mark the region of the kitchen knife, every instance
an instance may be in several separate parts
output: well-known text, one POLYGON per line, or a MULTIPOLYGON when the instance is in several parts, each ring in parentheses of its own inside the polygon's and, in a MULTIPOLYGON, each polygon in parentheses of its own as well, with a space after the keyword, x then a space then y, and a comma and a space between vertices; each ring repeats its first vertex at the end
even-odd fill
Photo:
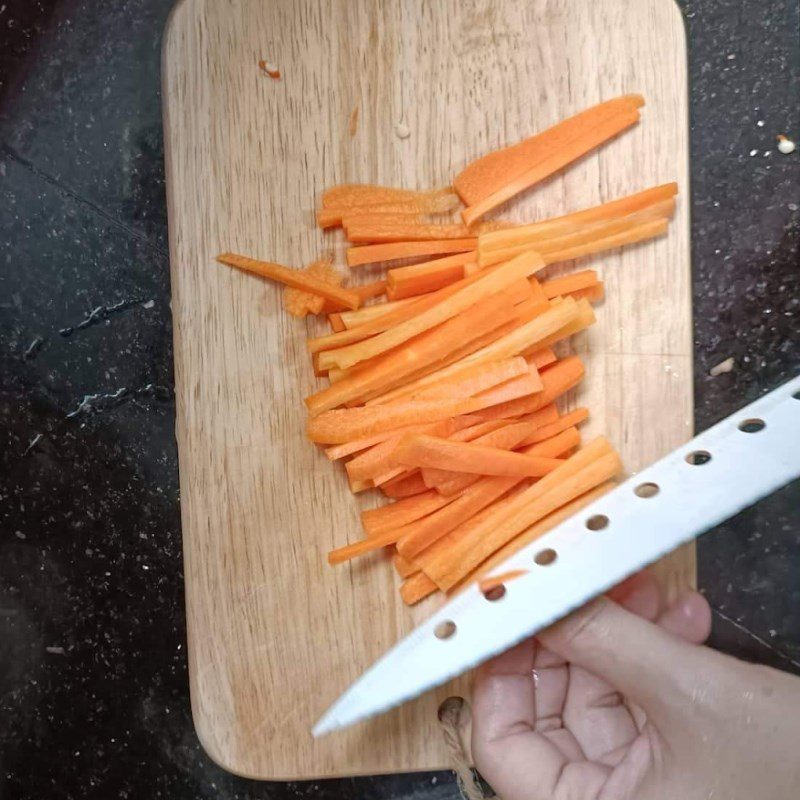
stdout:
POLYGON ((333 704, 312 730, 316 737, 382 712, 439 685, 539 631, 637 571, 782 486, 800 475, 800 376, 735 413, 623 483, 506 560, 492 571, 496 575, 515 570, 528 571, 507 584, 499 600, 484 595, 475 583, 455 597, 381 658, 333 704))

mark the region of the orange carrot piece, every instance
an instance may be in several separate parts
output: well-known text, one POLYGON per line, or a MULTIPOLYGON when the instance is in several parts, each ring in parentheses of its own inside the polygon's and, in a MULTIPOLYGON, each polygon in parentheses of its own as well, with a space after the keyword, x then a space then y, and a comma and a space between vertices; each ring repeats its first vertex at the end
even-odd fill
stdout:
POLYGON ((348 561, 354 558, 374 551, 395 543, 398 535, 398 530, 389 530, 333 550, 328 553, 328 563, 331 565, 337 565, 348 561))
POLYGON ((261 261, 233 253, 224 253, 217 256, 217 262, 254 274, 271 279, 293 288, 299 289, 332 300, 340 302, 350 308, 358 308, 361 304, 361 298, 356 292, 339 287, 278 264, 271 262, 261 261))
POLYGON ((346 259, 349 267, 355 267, 367 264, 417 257, 451 253, 455 253, 475 250, 477 245, 477 238, 473 237, 468 238, 385 243, 352 247, 348 248, 346 252, 346 259))
POLYGON ((345 311, 340 314, 345 329, 353 329, 359 326, 376 320, 390 312, 408 305, 415 302, 415 298, 408 298, 395 301, 384 302, 362 307, 353 311, 345 311))
POLYGON ((517 144, 494 151, 472 162, 457 175, 453 183, 456 191, 467 205, 473 205, 490 196, 530 169, 532 165, 539 163, 552 153, 561 151, 566 143, 584 134, 586 130, 594 128, 600 119, 618 116, 620 109, 637 108, 645 103, 639 95, 629 95, 615 98, 591 107, 517 144))
POLYGON ((639 121, 640 115, 637 107, 632 105, 622 108, 616 113, 587 126, 571 139, 564 142, 541 160, 514 177, 509 178, 495 191, 462 211, 462 218, 467 226, 471 225, 482 216, 496 208, 518 194, 557 172, 587 153, 605 143, 639 121))
POLYGON ((392 559, 393 565, 396 571, 401 578, 405 579, 414 574, 419 572, 419 567, 415 565, 412 561, 406 559, 398 553, 395 553, 392 559))
POLYGON ((324 207, 317 212, 317 225, 323 229, 341 225, 343 216, 350 214, 381 214, 404 215, 417 217, 447 214, 455 210, 460 204, 458 196, 450 189, 416 193, 417 197, 407 197, 389 202, 375 202, 366 198, 365 194, 353 193, 348 197, 330 198, 328 207, 324 207))
MULTIPOLYGON (((290 315, 302 318, 309 314, 319 314, 324 306, 326 301, 324 297, 287 286, 284 291, 283 303, 286 310, 290 315)), ((311 263, 301 270, 302 274, 325 282, 335 286, 341 286, 343 277, 332 265, 332 256, 326 256, 311 263)))
POLYGON ((585 374, 585 368, 580 358, 576 356, 570 356, 559 361, 543 370, 540 376, 544 388, 539 393, 499 404, 474 413, 483 421, 513 417, 534 412, 549 404, 580 382, 585 374))
POLYGON ((479 253, 533 243, 576 232, 586 226, 594 223, 626 217, 654 207, 673 198, 678 192, 677 183, 669 183, 592 207, 558 217, 504 231, 483 234, 479 236, 478 249, 479 253))
POLYGON ((511 581, 528 574, 530 570, 522 569, 511 570, 479 580, 479 589, 483 594, 487 594, 511 581))
POLYGON ((541 426, 520 442, 520 446, 533 444, 544 441, 558 434, 567 429, 578 425, 585 421, 589 416, 589 412, 587 408, 579 408, 562 416, 556 421, 547 425, 541 426))
POLYGON ((471 441, 491 432, 507 426, 510 423, 506 420, 493 420, 485 422, 477 423, 472 423, 467 427, 452 434, 449 438, 453 441, 471 441))
POLYGON ((383 406, 366 407, 330 410, 308 420, 307 427, 307 436, 311 441, 324 444, 334 444, 346 442, 372 435, 383 430, 427 422, 433 422, 462 414, 468 414, 481 407, 481 401, 477 399, 466 400, 445 400, 413 401, 383 406))
POLYGON ((504 360, 483 365, 466 365, 463 370, 448 377, 442 381, 428 385, 412 395, 410 399, 428 399, 466 397, 476 395, 518 377, 530 374, 530 368, 526 360, 519 357, 504 360))
POLYGON ((411 470, 400 476, 381 485, 381 491, 389 498, 398 500, 420 495, 428 491, 428 487, 426 487, 418 470, 411 470))
POLYGON ((535 367, 528 366, 528 370, 525 374, 476 395, 474 399, 482 401, 484 409, 528 397, 536 395, 543 390, 542 380, 535 367))
POLYGON ((476 259, 475 251, 467 251, 440 258, 434 259, 417 264, 390 269, 387 273, 388 283, 388 290, 392 299, 397 300, 434 291, 464 278, 464 265, 476 259))
POLYGON ((385 352, 455 316, 486 297, 509 288, 514 282, 527 277, 544 265, 537 253, 528 253, 500 266, 454 293, 444 301, 369 339, 336 349, 324 351, 320 361, 320 366, 328 369, 334 367, 345 369, 357 363, 385 352))
MULTIPOLYGON (((331 327, 334 332, 339 332, 345 330, 345 326, 340 313, 333 313, 328 315, 328 320, 331 327)), ((313 353, 312 356, 316 358, 316 363, 319 364, 319 353, 313 353)))
POLYGON ((533 366, 540 370, 556 361, 557 357, 553 350, 549 347, 543 347, 526 357, 526 361, 533 366))
POLYGON ((341 226, 345 217, 349 215, 372 214, 377 216, 385 214, 389 218, 396 219, 401 218, 405 221, 415 222, 421 220, 423 216, 413 203, 397 203, 393 204, 382 204, 371 208, 364 206, 322 208, 316 212, 316 221, 319 228, 326 229, 341 226))
POLYGON ((463 239, 471 236, 470 231, 462 224, 437 224, 418 222, 410 222, 403 220, 383 219, 379 216, 344 216, 342 224, 348 240, 354 244, 377 243, 387 243, 434 240, 463 239))
POLYGON ((443 189, 422 191, 403 189, 367 184, 341 184, 325 190, 322 195, 322 208, 351 208, 357 206, 369 208, 387 204, 415 204, 421 202, 426 202, 430 199, 443 197, 450 198, 450 202, 456 202, 453 191, 448 187, 443 189))
POLYGON ((312 354, 312 365, 314 373, 316 377, 327 377, 327 371, 320 369, 318 359, 318 354, 312 354))
MULTIPOLYGON (((577 316, 564 326, 552 334, 542 339, 534 346, 523 351, 521 354, 527 358, 535 353, 538 349, 549 347, 557 342, 565 339, 587 328, 596 322, 596 317, 590 303, 585 299, 581 299, 576 302, 577 312, 577 316)), ((573 300, 572 295, 568 299, 573 300)))
POLYGON ((407 467, 446 469, 474 474, 515 477, 540 477, 554 470, 562 462, 557 459, 537 458, 499 448, 471 442, 452 442, 444 438, 422 434, 412 434, 402 438, 393 453, 393 459, 398 463, 407 467))
POLYGON ((361 511, 362 526, 369 537, 391 529, 395 529, 428 515, 452 502, 456 498, 445 498, 439 495, 434 491, 428 490, 423 493, 403 498, 391 504, 377 508, 361 511))
POLYGON ((498 514, 490 516, 479 525, 465 528, 450 549, 434 558, 427 558, 421 565, 425 573, 444 591, 451 588, 491 555, 521 532, 559 508, 614 477, 621 469, 620 459, 604 438, 600 437, 565 461, 556 469, 516 496, 513 501, 498 514))
MULTIPOLYGON (((398 350, 387 353, 372 362, 361 365, 346 377, 305 399, 309 412, 314 415, 351 401, 362 401, 366 396, 384 391, 409 375, 438 362, 474 338, 483 336, 498 327, 498 318, 511 313, 508 301, 500 294, 487 298, 482 304, 477 304, 438 326, 421 334, 398 350)), ((327 367, 322 358, 324 351, 320 355, 320 367, 327 367)))
MULTIPOLYGON (((387 289, 387 282, 384 280, 379 280, 371 283, 347 288, 358 294, 363 303, 370 299, 373 299, 385 293, 387 289)), ((326 299, 320 313, 327 314, 346 310, 348 307, 341 303, 326 299)))
POLYGON ((573 292, 596 284, 598 280, 596 271, 589 269, 564 276, 547 280, 542 283, 541 287, 548 300, 558 296, 569 294, 573 292))
POLYGON ((597 283, 591 286, 576 290, 570 293, 571 297, 576 300, 585 299, 591 302, 598 302, 604 299, 604 281, 598 281, 597 283))
POLYGON ((401 598, 406 605, 413 605, 437 591, 436 585, 422 572, 418 572, 406 578, 400 588, 400 592, 401 598))

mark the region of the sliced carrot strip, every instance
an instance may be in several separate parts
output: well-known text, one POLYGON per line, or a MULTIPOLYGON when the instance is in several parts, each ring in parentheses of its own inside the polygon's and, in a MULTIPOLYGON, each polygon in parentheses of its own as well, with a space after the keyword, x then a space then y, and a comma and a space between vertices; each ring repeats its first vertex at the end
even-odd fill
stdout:
POLYGON ((406 559, 398 553, 395 553, 392 559, 395 569, 399 576, 404 579, 409 577, 414 574, 419 572, 419 567, 415 565, 412 561, 406 559))
MULTIPOLYGON (((331 327, 334 332, 339 332, 345 330, 345 326, 340 313, 333 313, 328 315, 328 320, 331 327)), ((312 354, 316 359, 316 363, 319 364, 319 353, 314 353, 312 354)))
POLYGON ((557 357, 553 350, 549 347, 543 347, 526 357, 527 362, 540 370, 556 361, 557 357))
POLYGON ((564 415, 554 422, 540 427, 527 437, 520 442, 521 446, 532 444, 546 440, 558 434, 567 429, 578 425, 585 421, 589 416, 589 412, 587 408, 579 408, 564 415))
POLYGON ((316 377, 327 377, 327 372, 321 369, 320 369, 318 361, 318 354, 312 354, 312 365, 314 373, 316 377))
POLYGON ((394 499, 403 499, 419 495, 428 491, 428 487, 426 487, 418 470, 411 470, 400 476, 385 483, 380 487, 383 493, 388 497, 394 499))
POLYGON ((339 287, 300 272, 272 262, 261 261, 233 253, 224 253, 217 256, 217 262, 254 274, 271 279, 288 286, 343 303, 350 308, 358 308, 362 300, 356 292, 339 287))
POLYGON ((513 358, 484 365, 467 365, 460 371, 439 382, 428 385, 412 395, 412 399, 426 399, 468 397, 475 395, 520 376, 530 374, 530 368, 526 360, 520 357, 513 358))
MULTIPOLYGON (((596 321, 596 317, 590 303, 585 299, 580 299, 576 304, 578 311, 577 316, 569 323, 554 333, 541 340, 534 346, 525 350, 522 354, 527 358, 536 351, 545 347, 549 347, 557 342, 565 339, 593 325, 596 321)), ((571 295, 569 299, 573 299, 571 295)))
POLYGON ((482 593, 487 594, 508 582, 528 574, 530 570, 520 569, 511 570, 479 580, 479 589, 482 593))
POLYGON ((393 459, 398 463, 407 467, 447 469, 474 474, 516 477, 541 477, 559 466, 561 460, 533 457, 499 448, 471 442, 452 442, 444 438, 423 434, 411 434, 401 439, 393 453, 393 459))
POLYGON ((324 444, 333 444, 342 443, 365 437, 386 429, 397 428, 423 422, 433 422, 453 416, 468 414, 481 407, 481 401, 477 399, 466 400, 444 400, 414 401, 382 406, 330 410, 310 419, 307 425, 307 436, 312 441, 324 444))
POLYGON ((363 307, 353 311, 344 311, 340 315, 344 328, 348 329, 352 329, 369 322, 376 320, 390 312, 408 305, 414 302, 416 298, 410 298, 393 301, 380 303, 363 307))
POLYGON ((368 536, 372 536, 382 532, 400 527, 430 514, 451 502, 456 498, 445 498, 433 491, 429 490, 421 494, 403 498, 391 504, 377 508, 362 511, 361 516, 362 524, 368 536))
POLYGON ((508 288, 516 281, 525 278, 544 265, 537 253, 528 253, 496 268, 453 294, 446 300, 369 339, 336 349, 324 351, 320 361, 320 366, 327 369, 334 367, 345 369, 357 363, 385 352, 453 317, 488 296, 508 288))
POLYGON ((389 530, 345 546, 333 550, 328 553, 328 563, 331 565, 338 565, 354 558, 374 551, 395 543, 398 535, 398 530, 389 530))
POLYGON ((350 214, 366 213, 375 214, 403 214, 416 217, 425 216, 433 216, 450 213, 460 205, 460 200, 455 193, 448 189, 416 194, 415 198, 406 198, 399 201, 375 203, 356 193, 348 197, 340 196, 338 203, 321 209, 317 212, 317 223, 322 229, 341 225, 343 216, 350 214))
POLYGON ((476 249, 477 243, 477 237, 433 240, 425 241, 395 242, 351 247, 346 250, 347 265, 352 268, 366 264, 424 256, 471 251, 476 249))
POLYGON ((400 267, 388 270, 387 274, 388 282, 388 291, 392 299, 397 300, 434 291, 462 279, 464 275, 464 265, 476 259, 475 251, 466 251, 412 265, 400 267))
POLYGON ((519 398, 526 397, 540 393, 544 387, 538 372, 535 367, 529 365, 527 373, 511 380, 499 386, 487 390, 475 396, 484 402, 484 408, 513 401, 519 398))
POLYGON ((388 219, 383 219, 379 216, 344 216, 342 223, 348 240, 356 244, 371 243, 387 243, 434 240, 463 239, 471 236, 466 226, 458 224, 437 224, 388 219))
POLYGON ((493 553, 521 532, 557 509, 614 477, 621 469, 620 459, 605 439, 601 437, 569 458, 559 467, 522 492, 498 514, 488 518, 480 525, 468 528, 445 558, 427 559, 422 566, 425 573, 443 590, 450 589, 493 553))
POLYGON ((454 180, 454 187, 466 204, 473 205, 500 190, 512 180, 523 174, 534 165, 544 160, 552 153, 561 151, 567 143, 598 125, 599 120, 617 116, 621 109, 638 108, 645 102, 639 95, 618 97, 591 107, 517 144, 491 152, 469 164, 454 180))
MULTIPOLYGON (((297 317, 304 317, 308 314, 319 314, 323 308, 326 301, 324 297, 291 287, 286 287, 283 300, 286 311, 291 315, 297 317)), ((341 286, 343 277, 332 265, 332 256, 327 256, 313 262, 300 271, 304 275, 315 278, 335 286, 341 286)))
POLYGON ((318 227, 325 229, 341 226, 345 218, 352 215, 362 215, 379 216, 384 215, 390 219, 402 219, 409 222, 420 221, 424 216, 413 203, 396 203, 394 204, 383 204, 372 207, 362 206, 322 208, 317 211, 316 218, 318 227))
POLYGON ((424 573, 418 572, 406 578, 400 588, 400 592, 401 598, 406 605, 413 605, 437 591, 436 585, 424 573))
POLYGON ((593 207, 506 231, 493 232, 479 235, 478 252, 514 247, 518 245, 541 241, 575 232, 590 224, 625 217, 655 206, 674 197, 678 191, 677 183, 669 183, 593 207))
MULTIPOLYGON (((363 303, 370 299, 377 297, 385 293, 387 289, 387 282, 384 280, 379 280, 371 283, 352 287, 347 287, 352 291, 357 292, 363 303)), ((349 307, 342 303, 326 299, 320 313, 327 314, 342 311, 349 307)))
POLYGON ((467 226, 471 225, 482 216, 503 204, 511 198, 557 172, 572 162, 616 136, 639 121, 640 117, 638 108, 630 106, 623 108, 594 125, 590 125, 522 173, 505 182, 500 188, 462 211, 462 218, 467 226))
MULTIPOLYGON (((430 364, 434 364, 475 337, 480 337, 498 327, 498 318, 512 313, 507 300, 501 295, 495 295, 450 319, 438 326, 421 334, 402 348, 384 355, 373 362, 361 365, 346 377, 309 397, 304 401, 312 416, 351 401, 361 401, 369 394, 383 391, 409 375, 413 374, 430 364)), ((322 358, 327 350, 320 353, 320 368, 327 367, 322 358)))
POLYGON ((585 299, 591 303, 602 301, 605 295, 604 290, 604 281, 600 281, 592 286, 577 290, 569 294, 575 300, 585 299))
POLYGON ((368 184, 342 184, 327 189, 322 195, 322 208, 351 208, 355 206, 370 207, 387 204, 415 204, 421 202, 426 202, 430 199, 440 197, 451 198, 451 202, 458 202, 452 199, 454 194, 450 187, 438 190, 420 191, 394 188, 368 184))
POLYGON ((570 294, 573 292, 596 284, 598 280, 596 271, 590 269, 580 271, 572 274, 547 280, 542 283, 541 287, 547 299, 551 299, 555 297, 570 294))

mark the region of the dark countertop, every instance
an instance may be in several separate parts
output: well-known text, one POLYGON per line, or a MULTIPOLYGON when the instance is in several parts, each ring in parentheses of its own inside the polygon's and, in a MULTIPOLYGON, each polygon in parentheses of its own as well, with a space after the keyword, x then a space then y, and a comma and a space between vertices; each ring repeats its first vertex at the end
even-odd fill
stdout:
MULTIPOLYGON (((160 37, 172 0, 6 0, 0 3, 0 537, 0 798, 243 798, 313 796, 449 798, 458 795, 450 773, 291 784, 261 784, 228 776, 205 757, 192 729, 187 688, 177 465, 175 445, 171 329, 159 74, 160 37)), ((776 133, 800 138, 800 0, 690 0, 684 4, 689 34, 692 89, 692 140, 696 422, 700 430, 800 371, 800 151, 786 157, 776 150, 776 133), (734 370, 712 379, 708 369, 731 356, 734 370)), ((797 482, 699 540, 699 581, 715 610, 713 644, 734 653, 800 673, 800 486, 797 482)))

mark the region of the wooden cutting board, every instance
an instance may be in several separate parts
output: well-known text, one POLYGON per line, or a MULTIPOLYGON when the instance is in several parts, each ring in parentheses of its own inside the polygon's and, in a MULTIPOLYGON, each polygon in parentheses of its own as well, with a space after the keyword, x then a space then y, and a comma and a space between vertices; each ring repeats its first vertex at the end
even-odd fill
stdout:
MULTIPOLYGON (((681 182, 680 207, 668 238, 591 260, 607 282, 598 324, 572 344, 587 359, 588 377, 573 401, 592 408, 586 436, 604 431, 621 451, 628 469, 637 470, 690 437, 692 429, 692 361, 688 211, 686 52, 682 18, 672 0, 184 0, 171 17, 163 46, 164 92, 179 449, 192 707, 198 735, 211 758, 231 771, 252 777, 282 779, 442 768, 448 763, 435 717, 440 700, 453 693, 469 695, 468 677, 355 728, 315 741, 308 734, 313 722, 352 680, 431 611, 431 604, 409 610, 398 600, 396 576, 380 557, 333 569, 326 564, 325 552, 359 536, 358 511, 378 498, 353 499, 341 471, 304 440, 303 397, 316 388, 303 340, 319 323, 300 323, 281 312, 281 292, 267 282, 215 264, 214 255, 228 249, 299 267, 333 246, 343 264, 341 241, 313 228, 313 211, 321 189, 337 182, 372 182, 416 188, 446 185, 470 159, 535 132, 588 106, 621 93, 640 92, 648 98, 641 125, 510 206, 504 216, 524 221, 564 213, 672 179, 681 182), (262 58, 279 66, 282 78, 273 81, 257 67, 262 58)), ((672 590, 694 579, 693 551, 689 548, 660 566, 672 590)))

